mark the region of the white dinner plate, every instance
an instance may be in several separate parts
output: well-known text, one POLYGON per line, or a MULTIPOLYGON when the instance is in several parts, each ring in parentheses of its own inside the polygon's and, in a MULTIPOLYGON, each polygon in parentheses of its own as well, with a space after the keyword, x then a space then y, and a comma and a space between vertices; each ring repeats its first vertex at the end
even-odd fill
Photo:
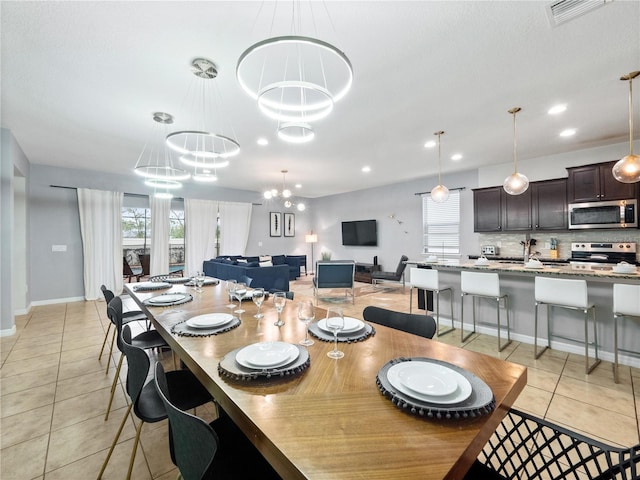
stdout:
POLYGON ((248 345, 236 353, 236 361, 241 365, 248 368, 258 369, 263 368, 274 368, 286 365, 297 359, 299 355, 299 350, 295 345, 284 342, 262 342, 248 345))
POLYGON ((460 403, 466 400, 472 394, 472 387, 470 383, 464 376, 450 368, 440 365, 444 369, 450 372, 444 375, 450 375, 455 380, 457 387, 452 393, 445 395, 429 395, 418 392, 410 388, 401 380, 400 375, 404 376, 404 370, 408 369, 413 372, 417 365, 419 369, 426 365, 437 365, 429 362, 424 362, 414 361, 412 362, 402 362, 390 367, 387 372, 387 378, 393 387, 402 393, 418 400, 424 401, 429 403, 445 405, 460 403))
POLYGON ((160 305, 167 304, 182 300, 186 297, 184 293, 177 293, 175 294, 169 294, 156 296, 151 298, 147 300, 148 303, 160 305))
MULTIPOLYGON (((356 332, 364 328, 365 324, 360 320, 350 317, 344 316, 344 328, 338 332, 341 333, 351 333, 356 332)), ((327 327, 327 323, 326 319, 322 319, 318 321, 318 327, 322 330, 326 332, 333 333, 333 331, 327 327)))
POLYGON ((456 375, 452 375, 452 370, 441 365, 422 362, 406 362, 410 364, 398 372, 398 378, 403 384, 415 392, 430 396, 443 396, 452 394, 458 389, 458 379, 456 375))
POLYGON ((189 319, 185 322, 189 327, 196 328, 211 328, 220 326, 230 322, 235 318, 231 314, 223 313, 211 313, 209 314, 205 314, 193 317, 189 319))

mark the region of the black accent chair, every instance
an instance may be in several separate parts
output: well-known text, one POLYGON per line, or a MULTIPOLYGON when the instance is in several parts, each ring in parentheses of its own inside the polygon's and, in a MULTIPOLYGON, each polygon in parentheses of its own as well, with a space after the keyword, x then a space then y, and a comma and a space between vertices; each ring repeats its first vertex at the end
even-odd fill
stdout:
MULTIPOLYGON (((127 480, 131 478, 136 453, 143 424, 159 422, 167 418, 167 412, 152 380, 147 381, 150 369, 150 360, 144 349, 132 345, 131 331, 129 326, 125 325, 122 330, 121 341, 123 351, 127 358, 128 370, 127 375, 126 390, 131 402, 128 407, 98 476, 98 480, 102 478, 111 456, 132 409, 140 421, 136 429, 136 436, 133 444, 127 476, 127 480)), ((167 383, 173 402, 182 409, 193 409, 213 400, 208 391, 189 370, 176 370, 168 373, 167 383)))
POLYGON ((465 476, 464 480, 518 479, 527 478, 534 479, 543 478, 551 480, 577 479, 604 480, 614 479, 627 480, 640 478, 640 444, 630 448, 615 447, 584 436, 560 426, 512 408, 498 427, 469 471, 465 476))
POLYGON ((406 267, 406 262, 409 258, 405 255, 402 255, 395 271, 394 272, 382 271, 376 271, 371 274, 372 282, 374 286, 381 282, 401 282, 403 290, 404 292, 405 284, 405 279, 404 274, 406 267))
POLYGON ((338 289, 345 288, 345 298, 350 294, 352 299, 352 303, 355 304, 354 276, 355 272, 355 262, 348 260, 336 260, 332 261, 320 261, 316 262, 315 275, 313 279, 313 288, 314 296, 317 306, 318 298, 318 290, 322 288, 338 289))
POLYGON ((123 256, 123 277, 127 277, 129 284, 134 276, 138 282, 141 276, 142 276, 142 272, 137 272, 139 273, 134 272, 127 260, 126 256, 123 256))
POLYGON ((436 331, 436 323, 433 317, 420 314, 411 314, 394 311, 374 306, 368 306, 363 311, 363 317, 365 321, 382 325, 409 333, 431 339, 434 335, 436 331))
POLYGON ((276 479, 280 478, 259 452, 223 410, 219 408, 220 416, 210 424, 198 417, 185 412, 177 405, 169 387, 168 379, 161 362, 155 364, 155 383, 156 391, 163 403, 169 420, 170 450, 172 462, 178 467, 182 479, 189 480, 247 478, 276 479))

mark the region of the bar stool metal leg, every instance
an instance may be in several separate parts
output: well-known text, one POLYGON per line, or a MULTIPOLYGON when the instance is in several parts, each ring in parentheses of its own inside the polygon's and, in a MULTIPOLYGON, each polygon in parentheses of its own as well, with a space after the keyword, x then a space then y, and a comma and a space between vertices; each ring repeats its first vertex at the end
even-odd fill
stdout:
POLYGON ((508 298, 505 294, 505 296, 496 298, 497 302, 497 312, 498 334, 498 341, 499 351, 503 351, 511 342, 510 335, 510 327, 509 304, 508 298), (501 341, 501 337, 500 333, 501 329, 500 316, 500 298, 504 299, 507 321, 506 330, 507 328, 507 339, 506 343, 502 344, 501 341))
POLYGON ((614 363, 613 367, 614 373, 614 382, 619 384, 619 375, 618 352, 618 315, 614 313, 614 363))
POLYGON ((476 330, 475 307, 475 298, 473 295, 472 298, 473 323, 473 328, 471 332, 469 332, 465 337, 464 332, 464 299, 467 294, 462 292, 461 297, 461 314, 460 318, 461 326, 461 342, 465 342, 476 330))
MULTIPOLYGON (((535 359, 538 359, 550 345, 550 341, 542 350, 538 351, 538 310, 539 306, 542 302, 535 301, 534 328, 534 353, 535 359)), ((549 307, 547 304, 547 317, 549 320, 549 307)), ((548 319, 547 328, 548 333, 550 328, 549 321, 548 319)))
POLYGON ((585 373, 589 374, 601 361, 598 356, 597 333, 596 319, 595 312, 595 308, 593 307, 591 308, 584 309, 585 319, 585 373), (592 312, 594 335, 594 351, 595 361, 589 366, 589 354, 588 327, 588 315, 590 309, 592 312))
MULTIPOLYGON (((454 325, 453 312, 453 290, 449 287, 441 290, 435 290, 434 292, 436 295, 436 333, 438 337, 446 334, 451 332, 455 329, 454 325), (440 293, 449 290, 450 300, 451 323, 451 327, 441 331, 439 322, 440 318, 440 314, 439 301, 440 293)), ((426 304, 426 291, 425 293, 425 306, 426 304)))

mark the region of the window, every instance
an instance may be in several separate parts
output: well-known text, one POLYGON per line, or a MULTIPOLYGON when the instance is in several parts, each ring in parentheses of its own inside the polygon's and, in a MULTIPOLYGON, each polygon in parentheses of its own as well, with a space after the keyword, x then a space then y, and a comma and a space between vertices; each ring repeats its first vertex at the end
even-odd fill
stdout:
POLYGON ((125 194, 125 205, 122 209, 122 225, 123 247, 123 255, 132 266, 140 266, 139 254, 149 254, 151 245, 151 232, 150 209, 138 206, 126 206, 127 202, 127 197, 125 194))
POLYGON ((183 200, 173 200, 171 205, 170 216, 170 224, 169 257, 170 271, 178 270, 184 268, 184 258, 185 240, 184 235, 185 231, 184 204, 183 200))
POLYGON ((446 258, 459 258, 460 252, 460 191, 451 191, 447 201, 443 203, 435 203, 428 194, 422 196, 423 210, 423 253, 433 254, 446 258))

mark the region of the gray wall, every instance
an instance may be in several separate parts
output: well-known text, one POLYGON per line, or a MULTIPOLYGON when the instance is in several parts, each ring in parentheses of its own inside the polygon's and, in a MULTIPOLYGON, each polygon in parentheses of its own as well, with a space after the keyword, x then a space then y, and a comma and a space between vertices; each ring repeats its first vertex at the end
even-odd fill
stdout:
MULTIPOLYGON (((332 259, 352 259, 359 262, 372 263, 374 256, 378 256, 378 262, 384 270, 395 270, 401 255, 405 254, 411 259, 422 259, 422 199, 414 193, 429 191, 437 184, 437 175, 382 187, 363 190, 316 199, 312 202, 314 231, 318 234, 318 242, 314 248, 315 260, 319 260, 322 251, 332 252, 332 259), (378 247, 355 247, 341 246, 341 222, 345 221, 377 219, 378 231, 378 247)), ((477 234, 473 233, 473 201, 471 189, 476 187, 478 173, 474 170, 446 175, 442 177, 443 184, 451 188, 465 187, 461 194, 461 253, 465 255, 477 249, 477 234)))

